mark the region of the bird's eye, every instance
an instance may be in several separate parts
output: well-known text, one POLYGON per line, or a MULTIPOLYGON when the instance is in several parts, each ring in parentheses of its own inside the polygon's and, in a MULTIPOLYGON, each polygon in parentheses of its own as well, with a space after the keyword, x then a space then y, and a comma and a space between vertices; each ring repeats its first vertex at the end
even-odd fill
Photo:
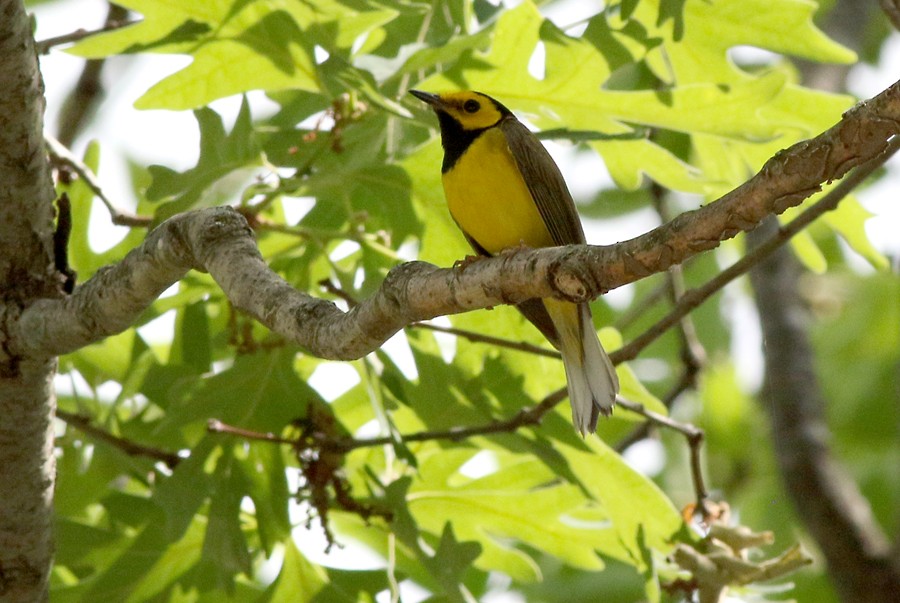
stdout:
POLYGON ((474 99, 470 99, 464 103, 463 108, 467 113, 473 114, 479 111, 480 107, 480 103, 474 99))

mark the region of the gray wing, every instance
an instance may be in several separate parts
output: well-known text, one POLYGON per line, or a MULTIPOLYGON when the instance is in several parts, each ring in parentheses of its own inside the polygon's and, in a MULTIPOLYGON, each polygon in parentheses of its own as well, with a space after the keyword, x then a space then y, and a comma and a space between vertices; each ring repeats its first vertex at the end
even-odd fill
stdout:
MULTIPOLYGON (((516 308, 533 324, 537 327, 542 334, 549 340, 554 347, 559 348, 559 336, 548 312, 541 299, 535 298, 516 304, 516 308)), ((460 227, 460 229, 471 246, 479 255, 487 257, 493 255, 488 252, 480 245, 460 227)))
POLYGON ((519 169, 555 244, 560 245, 585 243, 584 232, 574 203, 561 173, 550 155, 537 138, 520 122, 513 116, 504 119, 500 125, 510 149, 517 162, 519 169))
POLYGON ((546 308, 541 299, 535 298, 527 300, 516 305, 517 310, 521 312, 550 342, 558 350, 560 345, 558 333, 546 308))

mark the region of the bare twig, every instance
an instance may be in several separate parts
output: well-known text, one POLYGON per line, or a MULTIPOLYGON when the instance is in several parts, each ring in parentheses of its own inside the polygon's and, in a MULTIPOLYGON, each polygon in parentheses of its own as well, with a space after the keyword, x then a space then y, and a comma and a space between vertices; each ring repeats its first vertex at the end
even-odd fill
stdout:
POLYGON ((121 28, 141 22, 139 21, 116 20, 110 20, 102 27, 94 30, 78 29, 67 34, 46 39, 35 43, 36 52, 41 55, 47 54, 54 47, 79 41, 83 39, 97 34, 115 30, 121 28))
POLYGON ((270 432, 262 433, 226 424, 217 419, 210 419, 207 423, 207 430, 211 433, 219 433, 243 438, 248 440, 261 441, 279 444, 296 445, 296 439, 283 438, 270 432))
POLYGON ((877 169, 900 148, 900 136, 893 136, 882 153, 860 166, 842 180, 816 203, 804 211, 789 223, 783 226, 772 236, 718 275, 700 287, 686 291, 672 311, 628 344, 610 355, 614 363, 622 362, 633 359, 645 348, 694 309, 720 290, 727 284, 745 273, 826 212, 833 210, 841 200, 877 169))
POLYGON ((162 462, 172 470, 183 460, 177 454, 137 443, 122 437, 114 435, 105 430, 93 425, 89 416, 72 413, 58 408, 55 415, 63 421, 94 439, 110 445, 124 452, 130 456, 141 456, 162 462))
MULTIPOLYGON (((408 328, 418 328, 459 336, 474 342, 487 344, 541 356, 560 359, 561 355, 558 351, 523 342, 517 342, 472 331, 453 327, 446 327, 427 322, 418 322, 408 325, 408 328)), ((321 279, 318 284, 326 291, 345 301, 350 309, 359 304, 358 300, 349 293, 328 279, 321 279)))
POLYGON ((612 325, 621 332, 626 329, 638 319, 644 315, 657 304, 665 300, 668 292, 668 285, 663 281, 659 281, 651 291, 638 300, 618 316, 612 325))
POLYGON ((110 214, 112 223, 116 225, 135 227, 149 227, 152 223, 152 218, 147 216, 140 216, 119 211, 104 193, 97 177, 89 167, 76 157, 64 146, 52 136, 45 134, 45 140, 50 156, 54 162, 65 165, 78 175, 106 207, 110 214))
POLYGON ((883 11, 891 22, 895 29, 900 30, 900 0, 879 0, 883 11))
POLYGON ((341 299, 347 304, 348 308, 352 308, 358 305, 359 301, 350 293, 337 285, 327 278, 318 281, 319 286, 325 291, 341 299))
POLYGON ((518 342, 483 334, 468 330, 451 327, 447 327, 425 322, 417 322, 408 326, 411 328, 418 328, 455 335, 467 339, 472 342, 483 343, 508 349, 520 351, 531 354, 541 356, 560 359, 561 355, 558 351, 523 342, 518 342))
MULTIPOLYGON (((668 408, 677 396, 687 389, 695 387, 696 383, 696 378, 705 362, 706 353, 697 335, 695 325, 689 313, 678 322, 679 328, 677 332, 680 340, 680 357, 684 368, 678 384, 669 393, 663 401, 668 408)), ((670 298, 673 304, 677 304, 684 295, 685 285, 682 265, 674 265, 666 272, 666 281, 668 285, 670 298)), ((661 218, 665 221, 671 220, 673 217, 668 210, 665 197, 665 191, 659 184, 654 183, 651 188, 654 201, 661 218)))
MULTIPOLYGON (((521 409, 509 419, 493 421, 483 425, 468 427, 457 427, 446 430, 424 431, 399 435, 403 442, 417 442, 441 440, 459 441, 476 436, 514 432, 523 427, 538 425, 545 414, 554 408, 566 396, 566 390, 562 389, 547 396, 537 405, 521 409)), ((208 431, 215 433, 223 433, 253 440, 279 444, 311 446, 327 453, 343 454, 361 448, 383 446, 395 443, 396 438, 388 436, 360 439, 338 436, 316 430, 306 430, 301 440, 281 437, 271 433, 260 433, 226 424, 213 418, 208 423, 208 431)), ((686 437, 691 453, 691 473, 697 501, 696 507, 701 510, 705 509, 708 497, 703 476, 700 454, 704 437, 703 431, 693 425, 681 422, 647 409, 641 404, 618 397, 616 404, 643 417, 655 425, 675 431, 686 437)))
POLYGON ((659 414, 647 409, 641 404, 630 401, 619 396, 616 401, 618 405, 642 416, 654 425, 672 430, 684 435, 689 445, 690 455, 690 464, 692 479, 696 501, 696 507, 705 517, 708 500, 708 496, 703 475, 701 453, 704 436, 703 430, 689 423, 683 423, 664 415, 659 414))
MULTIPOLYGON (((70 147, 78 135, 84 128, 98 105, 102 101, 104 90, 101 74, 106 62, 105 58, 87 60, 75 85, 69 93, 62 105, 57 121, 58 139, 64 147, 70 147)), ((127 19, 128 10, 117 4, 109 3, 105 22, 105 26, 119 23, 127 19)))
MULTIPOLYGON (((696 375, 691 374, 689 367, 686 367, 679 379, 661 399, 661 401, 667 408, 671 407, 675 399, 685 391, 695 386, 696 375)), ((650 436, 652 423, 648 420, 638 426, 632 431, 617 442, 614 447, 616 451, 621 453, 634 444, 650 436)))
MULTIPOLYGON (((513 432, 523 426, 539 424, 543 416, 565 398, 565 390, 561 390, 548 396, 535 406, 523 408, 509 419, 491 422, 480 426, 452 428, 448 430, 417 432, 400 436, 404 442, 417 442, 439 440, 459 441, 473 436, 513 432)), ((389 436, 361 439, 331 436, 314 432, 306 435, 319 449, 331 453, 346 453, 356 449, 392 444, 396 440, 389 436)), ((215 433, 225 433, 254 440, 296 446, 297 440, 282 438, 269 433, 263 434, 228 425, 216 420, 209 420, 208 429, 215 433)))

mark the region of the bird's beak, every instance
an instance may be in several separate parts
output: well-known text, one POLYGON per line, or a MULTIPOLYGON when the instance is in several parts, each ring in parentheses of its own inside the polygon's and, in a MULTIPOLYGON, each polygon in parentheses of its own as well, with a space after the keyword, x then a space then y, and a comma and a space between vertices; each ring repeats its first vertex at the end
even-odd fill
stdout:
POLYGON ((436 109, 442 108, 444 104, 439 95, 418 90, 409 90, 409 93, 436 109))

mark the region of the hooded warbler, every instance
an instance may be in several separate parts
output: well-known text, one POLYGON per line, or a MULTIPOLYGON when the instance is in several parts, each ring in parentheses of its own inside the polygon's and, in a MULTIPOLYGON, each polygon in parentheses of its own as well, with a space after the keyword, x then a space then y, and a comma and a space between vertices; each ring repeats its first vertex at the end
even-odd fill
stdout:
MULTIPOLYGON (((574 203, 558 167, 538 139, 503 105, 489 96, 473 91, 434 94, 411 89, 411 94, 430 105, 439 119, 443 150, 442 181, 450 213, 477 254, 489 256, 517 246, 542 247, 585 243, 585 237, 574 203)), ((595 432, 599 414, 610 415, 619 386, 617 375, 594 330, 590 308, 587 303, 578 304, 552 299, 533 299, 516 306, 561 353, 565 368, 574 424, 580 433, 595 432)))

